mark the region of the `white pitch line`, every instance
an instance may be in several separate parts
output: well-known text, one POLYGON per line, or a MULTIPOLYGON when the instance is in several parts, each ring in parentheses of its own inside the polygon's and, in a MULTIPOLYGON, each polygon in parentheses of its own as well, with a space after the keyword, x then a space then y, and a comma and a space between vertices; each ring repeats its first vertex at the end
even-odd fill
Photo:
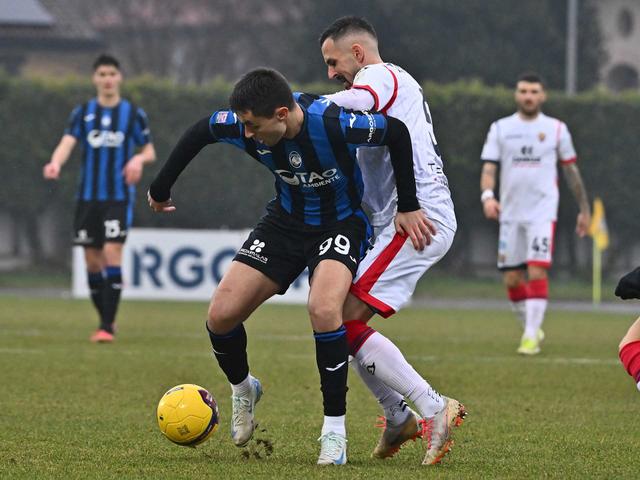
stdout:
POLYGON ((0 354, 40 354, 44 354, 45 352, 44 350, 36 349, 31 349, 16 347, 0 347, 0 354))
MULTIPOLYGON (((494 356, 460 357, 456 357, 456 361, 466 361, 486 363, 512 363, 518 359, 524 362, 547 364, 576 365, 618 365, 619 361, 615 359, 583 358, 579 357, 525 357, 513 355, 514 356, 506 356, 498 357, 494 356)), ((421 356, 407 355, 407 359, 432 363, 436 361, 447 362, 447 358, 441 358, 434 356, 421 356)))

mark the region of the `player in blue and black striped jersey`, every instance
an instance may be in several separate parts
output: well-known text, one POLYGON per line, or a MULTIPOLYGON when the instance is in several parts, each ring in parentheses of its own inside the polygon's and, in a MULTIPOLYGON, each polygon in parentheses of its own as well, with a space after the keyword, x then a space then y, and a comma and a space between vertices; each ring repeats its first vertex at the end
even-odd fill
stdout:
POLYGON ((120 96, 121 73, 118 61, 111 56, 101 55, 94 63, 93 82, 97 91, 97 96, 73 110, 65 133, 53 153, 50 162, 44 166, 44 177, 53 180, 58 179, 62 165, 66 163, 76 144, 80 142, 83 148, 83 157, 74 224, 75 235, 74 243, 84 248, 92 301, 100 316, 100 328, 90 337, 93 342, 113 342, 113 328, 120 297, 122 283, 121 266, 122 248, 132 221, 135 186, 140 179, 144 165, 155 160, 155 152, 150 136, 146 115, 143 110, 120 96))
POLYGON ((255 425, 253 412, 262 392, 260 382, 249 374, 246 349, 247 339, 243 323, 258 306, 275 294, 282 294, 305 268, 309 268, 311 285, 308 306, 316 343, 316 353, 325 413, 318 464, 342 464, 346 462, 346 434, 344 425, 348 355, 347 344, 342 319, 342 307, 358 265, 368 243, 370 225, 360 206, 363 190, 362 178, 356 159, 356 148, 387 146, 390 151, 398 192, 397 228, 415 239, 423 239, 428 229, 417 200, 410 135, 402 122, 384 115, 347 111, 324 98, 308 94, 292 93, 286 80, 277 72, 266 68, 247 73, 235 86, 230 99, 231 110, 220 110, 196 123, 185 132, 151 186, 148 197, 151 207, 159 213, 175 210, 169 191, 186 166, 205 145, 221 142, 236 145, 269 169, 275 177, 276 198, 267 205, 267 211, 237 254, 216 291, 210 305, 207 326, 214 353, 233 390, 232 439, 237 446, 244 446, 251 439, 255 425))

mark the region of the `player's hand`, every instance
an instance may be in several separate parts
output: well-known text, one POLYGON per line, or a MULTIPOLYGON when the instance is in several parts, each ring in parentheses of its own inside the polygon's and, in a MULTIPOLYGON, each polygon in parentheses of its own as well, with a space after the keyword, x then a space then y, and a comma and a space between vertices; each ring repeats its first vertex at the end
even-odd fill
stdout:
POLYGON ((43 168, 43 175, 45 179, 52 180, 56 180, 59 178, 60 170, 60 165, 53 162, 48 162, 43 168))
POLYGON ((144 161, 142 156, 139 154, 133 156, 125 165, 122 172, 125 178, 125 183, 128 185, 135 185, 140 181, 142 174, 144 161))
POLYGON ((162 202, 157 202, 151 197, 150 192, 147 192, 147 199, 150 206, 155 212, 163 213, 172 212, 176 210, 176 208, 170 198, 166 201, 162 202))
POLYGON ((631 299, 640 299, 640 267, 639 267, 629 273, 628 273, 621 278, 615 290, 615 295, 624 300, 631 299))
POLYGON ((483 211, 486 218, 492 220, 498 220, 501 207, 498 201, 494 198, 489 198, 483 202, 483 211))
POLYGON ((396 232, 402 235, 408 236, 411 240, 414 247, 417 251, 422 251, 426 245, 431 245, 431 239, 436 233, 435 225, 427 218, 422 210, 417 210, 410 212, 398 212, 394 220, 396 232))
POLYGON ((577 217, 576 226, 576 234, 581 238, 585 236, 588 232, 591 221, 591 216, 589 212, 580 212, 577 217))

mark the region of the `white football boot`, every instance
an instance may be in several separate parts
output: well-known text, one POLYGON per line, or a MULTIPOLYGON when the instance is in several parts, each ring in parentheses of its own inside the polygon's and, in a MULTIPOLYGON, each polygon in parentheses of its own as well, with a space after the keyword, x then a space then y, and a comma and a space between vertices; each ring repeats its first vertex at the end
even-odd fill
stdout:
POLYGON ((257 425, 254 418, 254 410, 262 395, 262 389, 260 381, 256 378, 251 377, 251 393, 247 396, 240 396, 232 395, 232 409, 231 432, 232 439, 235 445, 239 447, 243 447, 251 440, 254 431, 257 425))

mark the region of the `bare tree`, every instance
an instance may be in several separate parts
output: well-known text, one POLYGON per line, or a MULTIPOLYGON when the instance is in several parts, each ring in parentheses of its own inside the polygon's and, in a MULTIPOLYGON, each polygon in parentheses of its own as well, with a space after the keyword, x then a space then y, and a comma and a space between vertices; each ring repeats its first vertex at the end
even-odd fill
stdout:
POLYGON ((290 0, 276 1, 254 0, 138 0, 134 2, 126 0, 113 0, 106 2, 95 0, 67 0, 75 3, 76 7, 92 26, 99 31, 110 48, 123 62, 125 69, 132 74, 150 74, 171 79, 180 83, 201 83, 220 75, 230 79, 235 78, 252 66, 267 65, 281 68, 291 63, 286 58, 290 45, 289 28, 300 23, 303 16, 305 2, 290 0))

